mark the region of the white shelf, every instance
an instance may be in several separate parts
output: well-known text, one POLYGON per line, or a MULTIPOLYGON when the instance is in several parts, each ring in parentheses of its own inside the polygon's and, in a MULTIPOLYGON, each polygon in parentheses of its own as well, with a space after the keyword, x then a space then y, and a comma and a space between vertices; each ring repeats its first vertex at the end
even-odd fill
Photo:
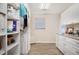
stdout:
POLYGON ((2 48, 0 51, 0 55, 4 54, 5 52, 2 48))
POLYGON ((19 20, 19 17, 15 18, 17 17, 9 16, 7 16, 7 19, 15 20, 19 20))
POLYGON ((2 11, 0 11, 0 14, 6 15, 6 13, 2 11))
POLYGON ((7 34, 1 33, 0 32, 0 36, 3 36, 7 34))
POLYGON ((8 51, 13 48, 19 44, 20 43, 17 42, 13 43, 7 47, 7 51, 8 51))
POLYGON ((21 33, 19 32, 9 32, 11 33, 7 33, 7 35, 16 34, 21 33))

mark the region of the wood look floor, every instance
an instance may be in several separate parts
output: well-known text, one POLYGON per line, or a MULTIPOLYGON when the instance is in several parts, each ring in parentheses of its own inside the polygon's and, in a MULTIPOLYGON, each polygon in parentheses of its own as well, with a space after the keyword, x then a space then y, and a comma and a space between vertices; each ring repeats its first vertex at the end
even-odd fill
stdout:
POLYGON ((34 43, 32 44, 31 45, 31 49, 29 53, 29 55, 63 55, 59 50, 58 48, 57 50, 56 44, 52 43, 34 43))

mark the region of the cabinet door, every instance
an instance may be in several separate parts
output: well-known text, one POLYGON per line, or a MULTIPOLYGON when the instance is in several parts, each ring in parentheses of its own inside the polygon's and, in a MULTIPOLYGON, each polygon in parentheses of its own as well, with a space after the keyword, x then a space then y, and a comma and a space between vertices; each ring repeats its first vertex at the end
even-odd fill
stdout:
POLYGON ((57 47, 63 52, 61 53, 65 53, 63 42, 64 39, 63 38, 61 35, 58 35, 57 43, 57 47))
POLYGON ((58 40, 59 42, 59 37, 57 33, 56 35, 56 45, 58 48, 59 43, 58 40))
POLYGON ((75 54, 79 54, 79 41, 71 38, 67 38, 68 44, 68 45, 73 53, 75 54))
POLYGON ((62 46, 62 36, 60 35, 56 35, 56 45, 58 48, 61 44, 62 46))

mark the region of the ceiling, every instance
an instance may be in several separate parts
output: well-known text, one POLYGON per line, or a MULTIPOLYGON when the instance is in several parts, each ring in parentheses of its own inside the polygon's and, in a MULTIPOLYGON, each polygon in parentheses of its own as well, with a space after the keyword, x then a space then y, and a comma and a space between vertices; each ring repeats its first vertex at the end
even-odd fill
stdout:
POLYGON ((46 10, 41 10, 40 7, 40 3, 30 3, 28 4, 30 9, 31 14, 59 14, 66 10, 68 8, 72 5, 74 4, 70 3, 50 3, 50 7, 46 10))

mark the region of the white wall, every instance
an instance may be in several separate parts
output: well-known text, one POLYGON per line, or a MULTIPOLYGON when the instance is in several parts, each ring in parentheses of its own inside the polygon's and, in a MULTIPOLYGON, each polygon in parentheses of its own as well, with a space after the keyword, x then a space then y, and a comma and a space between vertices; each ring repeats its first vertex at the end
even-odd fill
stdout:
POLYGON ((73 5, 61 14, 61 24, 68 24, 76 22, 79 22, 79 4, 73 4, 73 5))
POLYGON ((61 26, 64 25, 74 23, 78 23, 79 21, 79 4, 73 4, 73 5, 62 13, 61 16, 60 26, 60 30, 61 30, 61 26))
POLYGON ((55 43, 56 37, 56 33, 57 33, 59 29, 59 25, 61 28, 61 25, 68 24, 72 23, 79 22, 79 4, 74 4, 67 9, 61 14, 61 22, 60 20, 60 16, 56 14, 52 15, 41 15, 43 16, 36 14, 38 15, 32 15, 32 19, 31 24, 32 28, 31 26, 31 43, 55 43), (33 25, 34 22, 36 17, 44 17, 46 20, 46 29, 44 30, 36 30, 33 25))
POLYGON ((56 39, 56 32, 57 34, 59 27, 58 29, 59 23, 59 15, 32 15, 31 28, 31 43, 55 43, 56 39), (45 19, 46 25, 46 29, 39 30, 35 29, 35 27, 33 25, 36 17, 44 17, 45 19))

